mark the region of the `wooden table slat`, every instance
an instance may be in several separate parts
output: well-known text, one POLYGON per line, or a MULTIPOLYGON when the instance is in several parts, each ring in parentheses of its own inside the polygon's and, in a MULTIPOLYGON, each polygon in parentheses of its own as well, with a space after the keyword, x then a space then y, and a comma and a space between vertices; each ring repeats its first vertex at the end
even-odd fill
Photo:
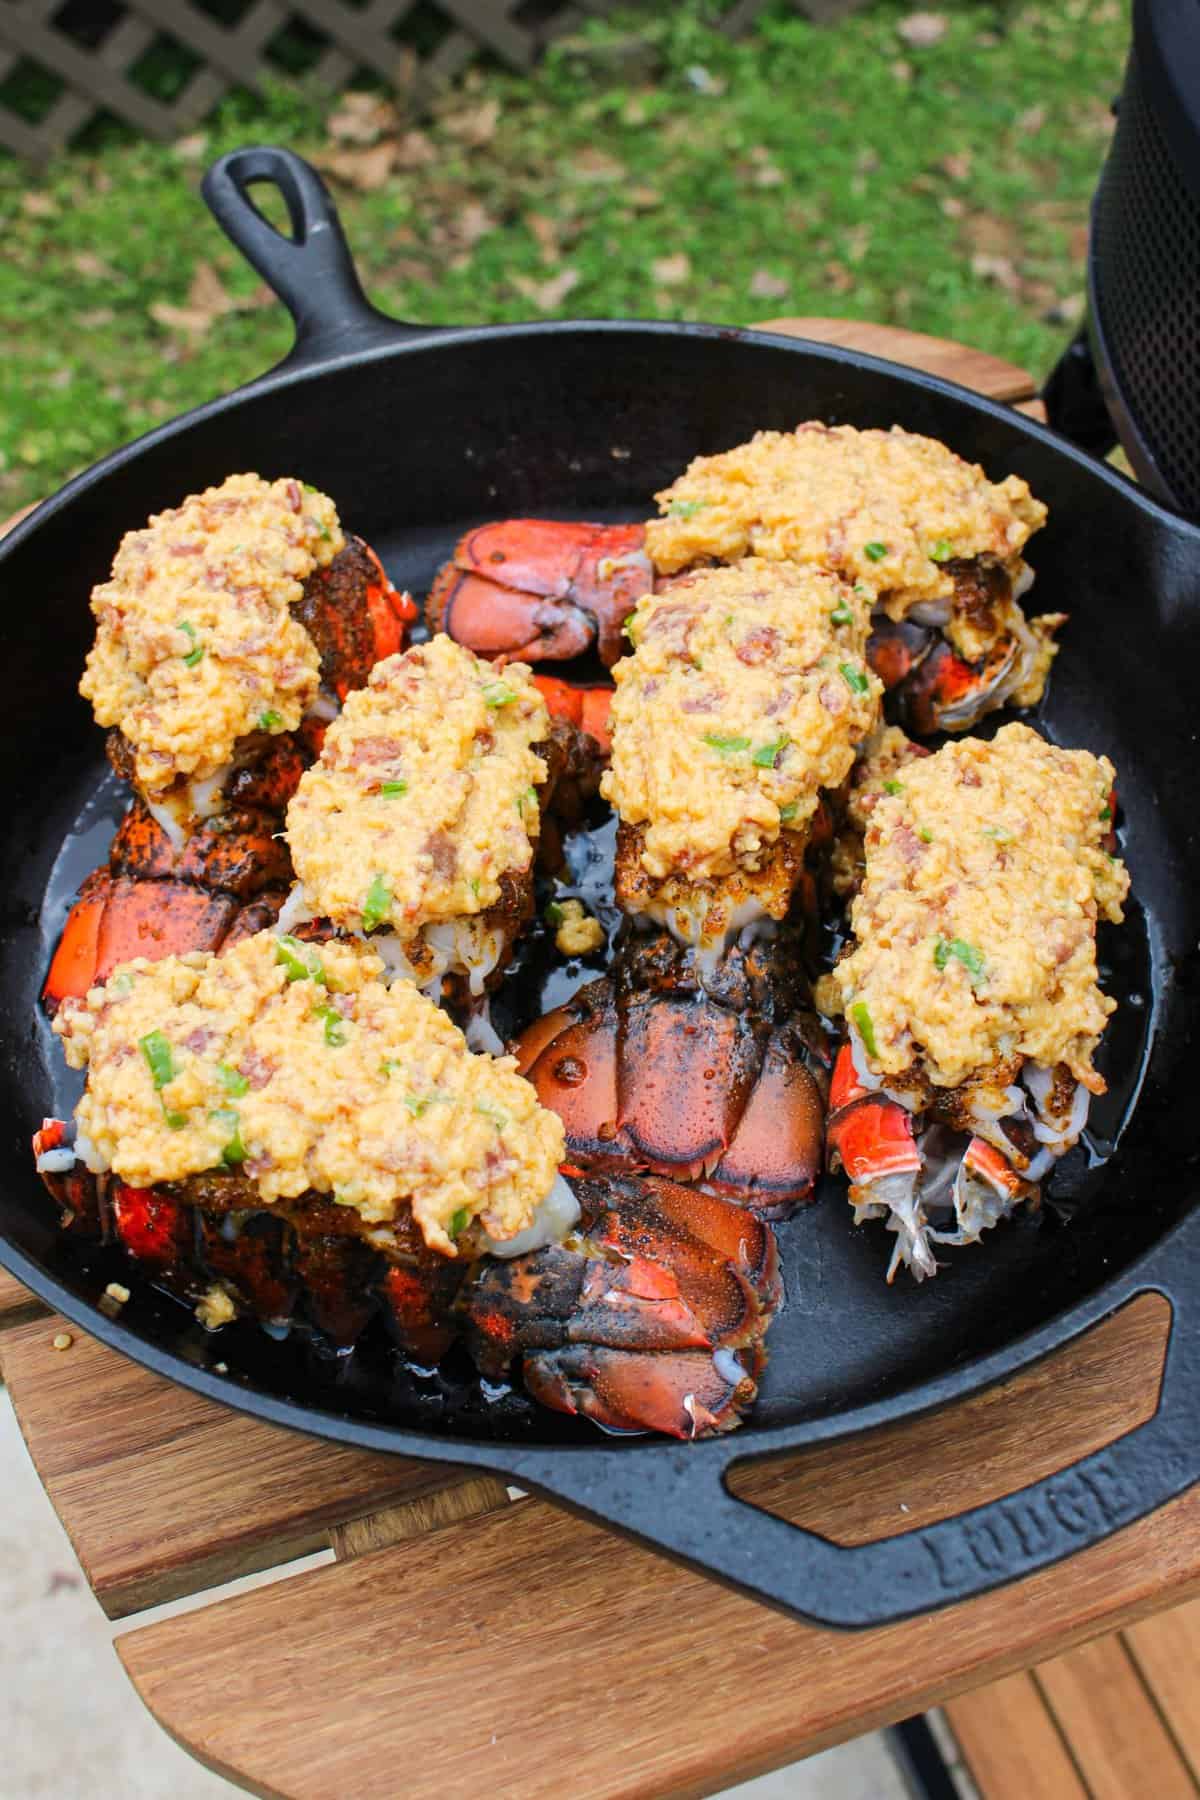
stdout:
POLYGON ((47 1309, 33 1294, 5 1270, 0 1269, 0 1333, 17 1324, 46 1313, 47 1309))
POLYGON ((1200 1788, 1200 1602, 1192 1602, 1132 1626, 1125 1634, 1127 1646, 1194 1778, 1200 1788))
POLYGON ((950 1696, 1158 1605, 1165 1585, 1186 1579, 1200 1592, 1200 1492, 1194 1492, 1072 1561, 1069 1579, 1055 1569, 956 1609, 875 1632, 838 1634, 800 1626, 676 1564, 535 1500, 421 1540, 327 1567, 119 1637, 118 1654, 143 1699, 170 1733, 209 1765, 288 1800, 393 1800, 401 1768, 406 1800, 484 1791, 500 1800, 559 1800, 565 1785, 592 1800, 646 1800, 709 1793, 950 1696))
POLYGON ((945 1714, 982 1800, 1090 1800, 1067 1746, 1033 1676, 1025 1670, 952 1699, 945 1707, 945 1714))
POLYGON ((1016 365, 973 347, 895 326, 861 321, 813 316, 780 318, 763 322, 758 328, 841 346, 882 357, 956 382, 999 402, 1029 402, 1038 390, 1031 374, 1016 365))
POLYGON ((1033 1675, 1062 1733, 1069 1743, 1092 1800, 1128 1800, 1135 1795, 1154 1796, 1154 1800, 1195 1800, 1196 1786, 1119 1634, 1084 1644, 1036 1669, 1033 1675))
POLYGON ((16 1327, 0 1337, 0 1361, 29 1450, 101 1605, 113 1618, 327 1546, 334 1526, 464 1481, 466 1473, 450 1467, 364 1452, 280 1430, 170 1384, 51 1315, 16 1327), (56 1352, 52 1340, 61 1331, 73 1336, 70 1349, 56 1352))

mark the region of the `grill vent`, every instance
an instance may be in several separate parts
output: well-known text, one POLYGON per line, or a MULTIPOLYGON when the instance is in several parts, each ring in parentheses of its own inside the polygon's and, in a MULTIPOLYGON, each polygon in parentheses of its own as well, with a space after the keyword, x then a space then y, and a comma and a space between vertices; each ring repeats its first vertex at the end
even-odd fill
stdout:
POLYGON ((1118 391, 1181 510, 1200 516, 1200 204, 1180 174, 1162 130, 1147 104, 1134 56, 1130 58, 1115 134, 1094 207, 1091 253, 1095 303, 1118 391))

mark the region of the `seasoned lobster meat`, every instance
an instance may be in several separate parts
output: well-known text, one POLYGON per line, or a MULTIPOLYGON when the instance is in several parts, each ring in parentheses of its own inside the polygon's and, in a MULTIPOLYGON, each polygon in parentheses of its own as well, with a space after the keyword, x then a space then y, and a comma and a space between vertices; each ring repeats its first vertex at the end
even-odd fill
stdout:
POLYGON ((829 982, 848 1026, 831 1093, 828 1152, 849 1173, 856 1221, 882 1215, 898 1237, 889 1276, 904 1263, 919 1277, 936 1272, 933 1243, 969 1243, 1022 1200, 1033 1200, 1046 1171, 1080 1138, 1091 1096, 1106 1089, 1093 1057, 1115 1003, 1097 985, 1096 919, 1120 922, 1129 874, 1112 852, 1113 767, 1106 758, 1057 748, 1023 725, 1010 725, 989 743, 967 738, 904 764, 874 800, 865 829, 863 882, 851 909, 852 945, 829 982))
POLYGON ((367 687, 349 697, 342 715, 330 725, 320 758, 302 777, 287 813, 287 835, 299 882, 282 915, 285 926, 318 918, 342 932, 370 936, 397 972, 408 973, 439 998, 446 976, 477 998, 500 971, 523 924, 532 916, 534 865, 544 808, 552 794, 577 807, 591 782, 570 728, 552 723, 525 666, 513 663, 502 672, 440 635, 375 667, 367 687))
POLYGON ((292 874, 280 833, 283 811, 342 697, 364 682, 374 662, 400 648, 416 606, 392 587, 373 552, 358 538, 344 536, 331 500, 298 482, 241 475, 184 502, 123 539, 109 579, 91 597, 99 628, 80 688, 109 732, 108 754, 115 772, 135 789, 135 803, 115 843, 108 869, 90 877, 70 917, 47 981, 44 999, 50 1011, 68 994, 80 996, 119 961, 193 948, 216 949, 235 927, 257 929, 277 910, 292 874), (264 892, 272 896, 243 921, 240 906, 264 892))

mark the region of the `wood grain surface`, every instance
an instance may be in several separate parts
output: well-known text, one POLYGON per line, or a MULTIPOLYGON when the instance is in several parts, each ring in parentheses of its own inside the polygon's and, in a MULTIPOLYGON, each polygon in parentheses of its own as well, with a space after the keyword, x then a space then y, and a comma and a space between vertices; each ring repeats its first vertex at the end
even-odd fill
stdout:
POLYGON ((47 1310, 38 1299, 5 1270, 0 1269, 0 1331, 22 1321, 44 1314, 47 1310))
POLYGON ((1069 1747, 1046 1703, 1032 1673, 1023 1671, 952 1699, 945 1707, 945 1715, 983 1800, 1090 1800, 1069 1747))
POLYGON ((1032 375, 1017 366, 981 350, 892 325, 814 316, 782 318, 763 322, 759 329, 810 339, 875 355, 961 384, 998 402, 1030 401, 1037 391, 1032 375))
POLYGON ((166 1382, 60 1319, 49 1316, 9 1329, 0 1339, 0 1362, 27 1445, 100 1604, 113 1618, 328 1546, 331 1527, 465 1480, 463 1471, 404 1458, 369 1454, 270 1427, 166 1382), (63 1352, 53 1347, 60 1333, 73 1339, 63 1352))

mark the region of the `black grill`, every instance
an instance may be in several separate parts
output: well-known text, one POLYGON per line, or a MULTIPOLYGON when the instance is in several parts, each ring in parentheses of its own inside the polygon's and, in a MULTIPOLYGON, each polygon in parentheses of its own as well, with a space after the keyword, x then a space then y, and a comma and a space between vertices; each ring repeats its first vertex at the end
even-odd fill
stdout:
POLYGON ((1176 506, 1200 515, 1200 204, 1181 174, 1161 124, 1152 112, 1135 53, 1130 57, 1115 136, 1094 204, 1090 257, 1093 315, 1107 355, 1110 382, 1125 405, 1176 506))
POLYGON ((1088 259, 1089 319, 1052 373, 1043 392, 1050 423, 1081 446, 1100 456, 1119 438, 1141 483, 1167 504, 1200 520, 1200 0, 1133 0, 1133 40, 1113 140, 1094 200, 1088 259))

